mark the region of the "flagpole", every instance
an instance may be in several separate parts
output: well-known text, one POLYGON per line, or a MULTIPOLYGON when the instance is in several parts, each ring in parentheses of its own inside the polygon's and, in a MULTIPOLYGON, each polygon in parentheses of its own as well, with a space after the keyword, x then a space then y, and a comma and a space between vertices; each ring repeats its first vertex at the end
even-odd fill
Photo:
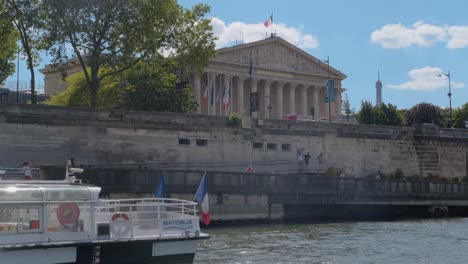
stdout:
POLYGON ((273 36, 273 29, 274 25, 273 18, 273 13, 272 11, 271 18, 271 24, 272 22, 271 31, 271 36, 273 36))

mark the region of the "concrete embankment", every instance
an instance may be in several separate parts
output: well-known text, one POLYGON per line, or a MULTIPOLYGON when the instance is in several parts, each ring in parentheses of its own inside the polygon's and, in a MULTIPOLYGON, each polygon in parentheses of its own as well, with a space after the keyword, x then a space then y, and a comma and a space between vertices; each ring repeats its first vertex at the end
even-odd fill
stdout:
POLYGON ((34 167, 45 164, 63 165, 66 159, 74 157, 77 162, 89 164, 115 164, 168 163, 177 164, 177 168, 208 170, 219 169, 239 172, 244 171, 250 160, 256 161, 256 172, 287 173, 300 171, 315 172, 331 171, 338 175, 342 172, 348 176, 365 177, 380 174, 388 176, 397 174, 409 177, 444 178, 454 180, 460 180, 468 176, 468 129, 441 129, 435 125, 424 124, 414 127, 382 126, 313 121, 293 122, 285 120, 255 119, 244 118, 241 122, 229 122, 227 117, 169 113, 121 111, 108 112, 89 109, 42 106, 0 105, 0 166, 17 166, 28 160, 34 167), (309 164, 304 164, 302 157, 309 152, 311 157, 309 164))
MULTIPOLYGON (((336 177, 308 174, 282 174, 260 173, 255 174, 230 172, 208 171, 207 178, 211 216, 214 221, 224 222, 229 221, 280 221, 313 220, 322 221, 352 219, 386 219, 398 217, 450 216, 468 216, 468 187, 466 183, 402 180, 370 179, 347 177, 336 177)), ((102 187, 102 195, 107 198, 152 197, 160 176, 164 174, 167 194, 171 197, 192 200, 204 171, 182 170, 172 170, 162 171, 152 168, 106 168, 85 166, 85 173, 79 176, 84 182, 97 185, 102 187)), ((63 167, 42 167, 42 174, 45 179, 63 179, 64 171, 63 167)))

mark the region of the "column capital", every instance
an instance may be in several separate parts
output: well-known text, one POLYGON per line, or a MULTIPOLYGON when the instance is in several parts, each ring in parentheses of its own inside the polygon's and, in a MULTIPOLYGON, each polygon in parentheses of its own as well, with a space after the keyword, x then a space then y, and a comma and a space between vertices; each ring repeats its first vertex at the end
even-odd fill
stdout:
POLYGON ((275 80, 274 82, 278 83, 278 86, 283 86, 288 82, 286 82, 282 80, 275 80))
POLYGON ((267 79, 262 79, 264 83, 266 86, 270 86, 274 81, 275 80, 267 79))

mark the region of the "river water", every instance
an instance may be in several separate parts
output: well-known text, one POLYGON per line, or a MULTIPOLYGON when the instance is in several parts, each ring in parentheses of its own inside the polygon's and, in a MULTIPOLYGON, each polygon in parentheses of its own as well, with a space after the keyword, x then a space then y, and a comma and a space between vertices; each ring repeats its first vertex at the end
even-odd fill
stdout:
POLYGON ((449 264, 468 263, 468 218, 453 218, 449 219, 408 220, 389 222, 364 222, 317 224, 288 224, 211 228, 202 230, 210 234, 211 238, 200 243, 195 259, 195 264, 246 263, 263 263, 267 264, 280 263, 293 263, 348 264, 373 263, 383 264, 390 263, 400 263, 449 264))

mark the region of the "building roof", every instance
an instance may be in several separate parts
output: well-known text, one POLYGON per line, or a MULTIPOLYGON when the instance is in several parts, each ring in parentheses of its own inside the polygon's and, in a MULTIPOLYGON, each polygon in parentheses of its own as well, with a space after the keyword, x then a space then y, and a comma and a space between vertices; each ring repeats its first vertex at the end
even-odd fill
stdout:
MULTIPOLYGON (((273 69, 286 70, 301 71, 313 74, 323 75, 327 73, 328 69, 327 63, 315 57, 280 37, 276 36, 272 36, 261 40, 219 49, 217 51, 217 57, 211 60, 216 61, 230 61, 234 63, 243 64, 248 67, 251 59, 254 66, 268 66, 273 69), (260 49, 270 49, 264 54, 271 54, 271 56, 263 56, 263 62, 257 56, 260 49), (274 59, 280 60, 280 56, 273 56, 279 52, 283 53, 281 59, 284 61, 276 61, 274 59), (272 46, 276 45, 276 49, 272 50, 272 46), (291 64, 295 62, 295 66, 291 64), (288 63, 290 64, 288 68, 288 63)), ((330 66, 329 69, 331 78, 345 79, 347 76, 340 71, 330 66)))

